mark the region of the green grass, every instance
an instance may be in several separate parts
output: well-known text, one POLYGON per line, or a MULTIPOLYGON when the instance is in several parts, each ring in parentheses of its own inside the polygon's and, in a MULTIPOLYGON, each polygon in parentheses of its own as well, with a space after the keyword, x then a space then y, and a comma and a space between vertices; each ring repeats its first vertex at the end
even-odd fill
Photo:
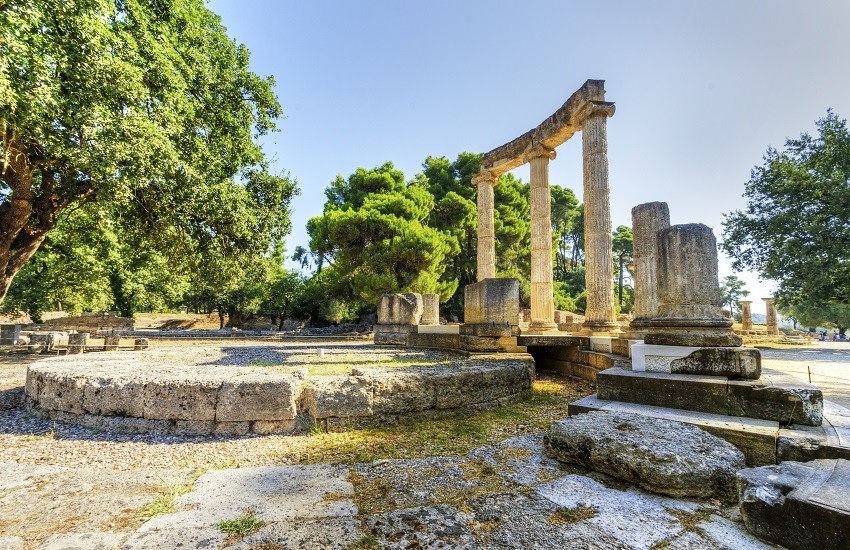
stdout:
POLYGON ((240 516, 230 520, 224 520, 215 524, 216 528, 223 533, 227 534, 231 537, 241 539, 258 530, 266 524, 258 518, 252 510, 248 509, 240 516))
POLYGON ((164 494, 155 499, 142 510, 141 515, 142 519, 147 520, 156 516, 174 511, 173 501, 180 496, 184 495, 191 491, 194 482, 190 482, 182 484, 176 484, 168 487, 164 494))
POLYGON ((549 522, 556 525, 563 525, 575 523, 592 518, 598 514, 598 510, 592 506, 583 505, 574 507, 561 507, 547 519, 549 522))

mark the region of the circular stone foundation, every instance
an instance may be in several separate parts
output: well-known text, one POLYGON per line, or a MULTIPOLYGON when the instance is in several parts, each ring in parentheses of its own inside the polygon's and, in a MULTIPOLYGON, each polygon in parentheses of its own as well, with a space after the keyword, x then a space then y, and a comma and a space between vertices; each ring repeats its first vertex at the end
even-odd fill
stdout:
POLYGON ((317 425, 330 430, 360 424, 397 422, 402 417, 455 409, 483 408, 515 401, 531 388, 535 369, 531 356, 524 354, 469 354, 445 351, 379 347, 370 344, 342 343, 313 344, 300 343, 265 345, 185 345, 169 349, 153 349, 140 352, 107 352, 43 359, 28 366, 26 392, 27 406, 53 419, 114 432, 186 435, 241 435, 249 433, 294 433, 317 425))

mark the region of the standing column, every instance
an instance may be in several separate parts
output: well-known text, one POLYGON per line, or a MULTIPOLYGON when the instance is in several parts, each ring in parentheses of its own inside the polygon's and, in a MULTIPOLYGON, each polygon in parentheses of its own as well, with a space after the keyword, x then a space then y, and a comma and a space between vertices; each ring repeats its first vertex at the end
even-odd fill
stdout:
POLYGON ((477 228, 477 281, 496 277, 495 260, 494 211, 494 187, 499 178, 489 171, 483 171, 472 178, 472 183, 477 186, 477 213, 478 217, 477 228))
POLYGON ((530 163, 531 249, 531 322, 529 328, 531 332, 558 330, 554 320, 552 226, 551 225, 551 198, 549 182, 549 161, 555 158, 556 152, 541 145, 537 145, 525 155, 524 159, 530 163))
POLYGON ((753 327, 751 308, 752 301, 747 301, 743 300, 739 302, 741 306, 742 326, 742 330, 751 331, 753 327))
POLYGON ((768 335, 778 335, 779 333, 777 319, 777 315, 775 307, 775 298, 772 297, 762 298, 765 303, 766 309, 766 322, 768 335))
POLYGON ((584 191, 583 197, 585 218, 584 222, 585 238, 586 284, 587 302, 584 327, 586 332, 612 332, 618 329, 614 310, 612 244, 607 149, 607 117, 612 116, 614 112, 614 104, 607 102, 592 102, 583 124, 582 132, 584 191))
POLYGON ((670 218, 668 204, 661 202, 652 202, 639 205, 632 209, 632 227, 634 238, 634 260, 635 266, 634 289, 634 318, 630 325, 632 329, 639 330, 646 329, 649 325, 651 319, 657 315, 658 309, 658 297, 656 267, 656 259, 658 243, 658 231, 670 227, 670 218))

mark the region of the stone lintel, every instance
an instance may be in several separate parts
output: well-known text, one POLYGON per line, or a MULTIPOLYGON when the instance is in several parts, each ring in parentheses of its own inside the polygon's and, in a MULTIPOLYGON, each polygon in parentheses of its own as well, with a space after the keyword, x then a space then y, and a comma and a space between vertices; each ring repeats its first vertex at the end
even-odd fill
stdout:
POLYGON ((509 142, 486 153, 482 159, 481 166, 482 171, 486 170, 498 175, 514 169, 525 163, 525 153, 540 145, 553 150, 566 141, 582 128, 583 120, 595 111, 592 104, 603 105, 610 112, 609 116, 613 115, 613 103, 604 101, 604 80, 587 80, 559 109, 535 128, 509 142))

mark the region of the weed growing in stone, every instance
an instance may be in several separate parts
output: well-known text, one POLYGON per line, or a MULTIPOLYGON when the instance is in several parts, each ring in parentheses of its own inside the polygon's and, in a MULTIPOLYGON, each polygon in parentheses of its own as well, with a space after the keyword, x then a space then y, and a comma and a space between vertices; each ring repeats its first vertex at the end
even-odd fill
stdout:
POLYGON ((248 509, 239 517, 229 520, 224 520, 215 524, 216 529, 230 536, 224 543, 229 544, 235 542, 258 530, 266 524, 257 516, 253 510, 248 509))
POLYGON ((348 547, 349 550, 358 550, 375 549, 380 548, 378 541, 373 535, 369 534, 363 536, 352 543, 348 547))
POLYGON ((596 507, 584 505, 573 507, 562 507, 555 511, 548 519, 549 523, 557 525, 563 525, 575 523, 589 519, 597 515, 598 511, 596 507))
POLYGON ((184 495, 191 491, 193 482, 171 485, 163 495, 155 499, 142 510, 141 515, 142 519, 147 520, 161 514, 169 513, 174 510, 173 501, 180 496, 184 495))

